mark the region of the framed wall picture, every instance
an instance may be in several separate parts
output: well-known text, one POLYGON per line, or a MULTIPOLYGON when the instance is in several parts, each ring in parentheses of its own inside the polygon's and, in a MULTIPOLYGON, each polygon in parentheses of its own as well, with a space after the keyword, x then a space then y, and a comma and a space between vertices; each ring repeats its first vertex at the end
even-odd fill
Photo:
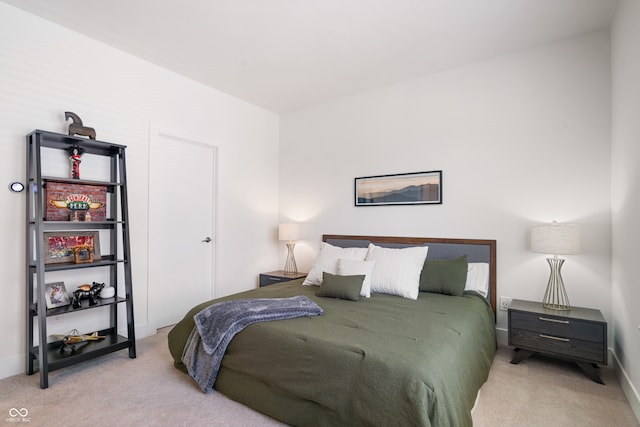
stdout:
POLYGON ((442 204, 442 171, 433 171, 387 175, 372 176, 355 178, 355 206, 402 205, 435 204, 442 204))
POLYGON ((72 232, 44 232, 44 246, 45 264, 49 264, 69 262, 76 262, 77 259, 86 260, 91 256, 91 260, 95 261, 100 259, 99 231, 74 231, 72 232), (77 248, 82 248, 82 252, 79 254, 77 248))
POLYGON ((64 282, 57 282, 53 283, 45 284, 45 296, 47 310, 48 309, 69 305, 70 304, 70 300, 65 287, 64 282))

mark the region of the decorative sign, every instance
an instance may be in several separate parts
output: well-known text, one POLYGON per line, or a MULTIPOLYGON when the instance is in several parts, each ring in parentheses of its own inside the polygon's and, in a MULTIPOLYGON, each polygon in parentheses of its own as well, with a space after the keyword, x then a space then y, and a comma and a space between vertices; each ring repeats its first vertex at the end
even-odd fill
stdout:
POLYGON ((68 221, 71 217, 76 219, 79 215, 81 220, 85 220, 102 221, 106 220, 106 187, 71 183, 47 182, 46 187, 46 204, 45 221, 68 221))

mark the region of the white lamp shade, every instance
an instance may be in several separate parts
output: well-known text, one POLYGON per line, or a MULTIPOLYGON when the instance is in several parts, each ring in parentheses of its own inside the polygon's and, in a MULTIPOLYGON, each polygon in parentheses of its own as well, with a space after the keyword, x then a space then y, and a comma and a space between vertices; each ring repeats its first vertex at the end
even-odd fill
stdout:
POLYGON ((534 252, 557 255, 561 255, 576 254, 580 253, 580 226, 576 224, 555 224, 549 224, 534 226, 531 231, 531 250, 534 252))
POLYGON ((300 225, 296 223, 284 223, 279 225, 279 240, 284 241, 294 241, 300 239, 300 225))

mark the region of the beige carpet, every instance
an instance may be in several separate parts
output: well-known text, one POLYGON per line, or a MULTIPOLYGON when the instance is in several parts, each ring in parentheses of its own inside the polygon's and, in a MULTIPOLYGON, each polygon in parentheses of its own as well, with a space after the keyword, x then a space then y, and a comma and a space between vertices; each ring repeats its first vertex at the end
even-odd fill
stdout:
MULTIPOLYGON (((52 372, 49 379, 50 387, 45 390, 40 390, 38 376, 17 375, 0 381, 0 425, 26 425, 12 408, 29 410, 26 420, 30 426, 232 426, 278 426, 282 424, 228 399, 218 393, 203 394, 189 377, 173 367, 166 343, 167 328, 153 336, 138 341, 138 358, 129 359, 125 350, 75 366, 52 372)), ((570 363, 543 358, 533 358, 516 365, 509 364, 511 352, 507 347, 498 351, 488 381, 483 388, 473 416, 475 427, 518 426, 639 426, 611 370, 606 368, 600 370, 606 385, 594 384, 570 363)))
POLYGON ((514 426, 541 427, 566 426, 595 427, 625 427, 640 426, 617 381, 613 369, 606 367, 599 369, 600 375, 606 385, 600 385, 588 379, 574 363, 540 356, 535 356, 516 365, 509 363, 513 354, 512 350, 507 347, 499 349, 495 357, 488 380, 481 390, 479 402, 473 412, 474 427, 514 426))

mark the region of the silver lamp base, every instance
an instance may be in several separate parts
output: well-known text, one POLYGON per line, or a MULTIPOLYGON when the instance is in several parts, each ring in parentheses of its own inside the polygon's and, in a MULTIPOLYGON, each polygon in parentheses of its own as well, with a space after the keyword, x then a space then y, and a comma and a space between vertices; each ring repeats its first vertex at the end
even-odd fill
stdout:
POLYGON ((566 292, 561 274, 561 268, 565 260, 560 258, 555 257, 553 258, 547 258, 551 271, 549 281, 543 299, 542 306, 549 309, 566 311, 571 310, 569 299, 566 292))
POLYGON ((294 256, 294 251, 295 243, 288 243, 286 244, 287 248, 287 252, 288 251, 284 269, 284 272, 287 273, 292 274, 297 273, 297 267, 296 262, 294 256))

